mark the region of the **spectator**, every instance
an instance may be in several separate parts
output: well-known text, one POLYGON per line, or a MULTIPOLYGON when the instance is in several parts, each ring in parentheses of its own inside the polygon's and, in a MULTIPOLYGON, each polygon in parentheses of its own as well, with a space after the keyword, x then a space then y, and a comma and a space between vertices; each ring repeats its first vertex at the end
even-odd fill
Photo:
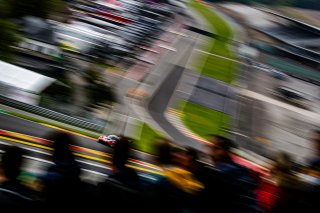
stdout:
POLYGON ((34 210, 35 206, 35 202, 34 200, 32 191, 28 189, 23 185, 21 183, 18 179, 18 177, 21 172, 21 166, 23 162, 23 151, 21 148, 14 146, 10 146, 2 156, 1 167, 3 175, 4 180, 0 186, 0 209, 5 212, 9 210, 13 212, 28 211, 34 210))
POLYGON ((316 176, 320 177, 320 130, 316 130, 315 132, 314 130, 314 135, 312 139, 314 143, 315 147, 316 156, 315 159, 312 160, 310 164, 311 173, 316 176))
POLYGON ((191 172, 194 177, 201 182, 204 182, 206 178, 208 178, 206 173, 208 172, 207 165, 200 163, 199 158, 198 160, 199 151, 191 147, 185 147, 184 150, 179 151, 174 154, 174 158, 176 162, 174 162, 178 167, 182 168, 187 171, 191 172))
POLYGON ((80 179, 80 168, 77 163, 69 147, 70 144, 74 144, 75 142, 73 138, 70 134, 63 132, 54 132, 47 138, 55 143, 52 144, 54 149, 53 154, 53 159, 54 165, 50 166, 47 171, 46 175, 42 179, 44 186, 44 196, 46 203, 47 208, 53 211, 60 211, 62 206, 66 209, 83 210, 85 206, 83 205, 89 203, 85 196, 84 189, 84 185, 80 179))
POLYGON ((271 212, 274 213, 288 212, 292 213, 297 212, 303 212, 303 205, 302 200, 304 193, 305 188, 293 172, 293 162, 291 156, 286 153, 281 152, 276 159, 274 168, 272 169, 271 173, 275 178, 276 183, 278 187, 277 193, 278 195, 272 208, 271 212))
POLYGON ((110 212, 116 211, 123 212, 129 209, 134 212, 143 212, 143 205, 138 205, 143 202, 143 196, 140 178, 136 172, 136 171, 127 166, 127 162, 129 157, 130 147, 130 139, 124 136, 120 136, 120 140, 115 143, 114 147, 114 151, 112 159, 112 173, 106 181, 98 185, 99 191, 99 196, 100 202, 103 206, 106 200, 111 203, 110 207, 110 212))
POLYGON ((263 212, 267 213, 271 212, 272 209, 279 196, 279 189, 273 177, 272 177, 268 175, 261 178, 260 182, 259 180, 259 185, 257 191, 256 189, 257 197, 257 198, 259 205, 263 211, 263 212))
POLYGON ((159 212, 197 212, 199 193, 203 190, 204 186, 200 181, 196 179, 191 170, 191 159, 190 155, 188 151, 183 149, 174 149, 172 156, 172 160, 173 164, 164 168, 164 177, 160 179, 156 186, 157 196, 160 203, 158 208, 159 212))
POLYGON ((155 148, 157 151, 157 162, 161 167, 165 167, 171 164, 172 159, 171 152, 171 148, 172 150, 170 143, 172 143, 168 140, 165 139, 159 142, 158 142, 155 148))
POLYGON ((205 183, 206 189, 203 200, 206 202, 203 206, 207 206, 207 208, 212 205, 221 212, 226 213, 249 213, 261 212, 261 211, 257 204, 255 190, 257 185, 247 169, 237 164, 232 160, 231 153, 231 148, 235 146, 232 141, 222 136, 213 136, 211 139, 212 145, 210 146, 211 152, 210 154, 215 167, 211 171, 210 178, 207 179, 211 181, 205 183))
POLYGON ((308 189, 308 193, 306 197, 306 198, 308 205, 308 209, 310 212, 313 211, 319 211, 319 207, 320 187, 320 130, 316 130, 312 139, 315 145, 316 157, 311 161, 310 166, 307 174, 313 177, 313 179, 312 183, 308 189))
POLYGON ((193 173, 194 176, 202 182, 203 179, 207 177, 206 173, 207 173, 206 165, 202 163, 200 163, 199 158, 199 152, 195 149, 191 147, 186 147, 187 163, 187 170, 193 173))
POLYGON ((131 143, 129 138, 122 136, 121 136, 119 141, 115 144, 114 149, 114 151, 112 161, 112 167, 113 173, 110 177, 133 189, 139 189, 140 185, 140 180, 135 170, 132 169, 126 165, 129 157, 130 151, 130 143, 131 143))

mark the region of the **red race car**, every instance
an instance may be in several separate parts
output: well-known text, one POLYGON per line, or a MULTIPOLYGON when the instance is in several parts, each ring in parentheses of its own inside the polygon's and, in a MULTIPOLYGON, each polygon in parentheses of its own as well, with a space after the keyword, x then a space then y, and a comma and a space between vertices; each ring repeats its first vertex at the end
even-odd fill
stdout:
POLYGON ((101 144, 106 145, 110 147, 114 147, 115 143, 120 140, 120 137, 115 135, 110 135, 106 136, 101 136, 98 138, 98 142, 101 144))

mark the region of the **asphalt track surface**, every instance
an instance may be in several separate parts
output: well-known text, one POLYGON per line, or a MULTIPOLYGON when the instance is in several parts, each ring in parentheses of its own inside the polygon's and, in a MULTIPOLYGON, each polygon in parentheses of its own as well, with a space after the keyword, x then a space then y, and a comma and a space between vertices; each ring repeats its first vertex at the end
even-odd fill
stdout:
MULTIPOLYGON (((46 138, 49 134, 57 130, 54 129, 41 124, 23 119, 13 116, 0 113, 0 129, 8 130, 9 131, 16 132, 24 134, 42 138, 46 138)), ((104 151, 110 151, 111 149, 98 143, 92 139, 87 138, 76 135, 73 135, 74 138, 76 143, 75 145, 81 146, 87 148, 104 151)))
MULTIPOLYGON (((169 105, 170 100, 173 96, 179 82, 183 74, 187 71, 185 68, 193 52, 197 46, 197 39, 193 37, 194 38, 183 38, 179 40, 176 46, 179 51, 179 54, 175 55, 175 59, 173 63, 167 64, 169 63, 164 62, 161 67, 164 69, 168 69, 170 70, 165 78, 161 84, 154 93, 147 105, 149 112, 152 117, 161 127, 166 133, 172 137, 175 143, 182 146, 190 146, 195 148, 199 150, 203 150, 203 144, 196 140, 192 138, 188 137, 181 132, 173 125, 169 122, 165 116, 166 109, 169 105)), ((196 34, 191 33, 192 36, 196 34)))
MULTIPOLYGON (((33 161, 32 165, 36 162, 38 168, 30 168, 33 169, 44 171, 46 167, 52 164, 52 148, 50 141, 46 140, 47 135, 55 131, 64 131, 62 130, 57 130, 47 126, 6 114, 0 113, 0 153, 4 151, 8 145, 14 145, 19 146, 25 150, 26 159, 33 161)), ((106 146, 99 144, 96 140, 73 134, 74 142, 70 147, 74 154, 78 163, 82 170, 100 176, 106 176, 112 173, 111 167, 112 149, 106 146)), ((133 151, 129 160, 128 165, 132 168, 137 170, 141 175, 152 174, 161 174, 160 170, 156 165, 152 164, 154 160, 154 157, 148 154, 137 151, 133 151)))
POLYGON ((177 129, 166 119, 165 114, 166 109, 169 103, 171 97, 180 78, 184 71, 184 68, 180 66, 173 66, 171 73, 167 77, 164 82, 157 91, 154 95, 150 102, 148 106, 150 114, 155 121, 172 137, 177 144, 185 146, 191 146, 196 148, 201 149, 202 144, 191 138, 186 136, 177 129))

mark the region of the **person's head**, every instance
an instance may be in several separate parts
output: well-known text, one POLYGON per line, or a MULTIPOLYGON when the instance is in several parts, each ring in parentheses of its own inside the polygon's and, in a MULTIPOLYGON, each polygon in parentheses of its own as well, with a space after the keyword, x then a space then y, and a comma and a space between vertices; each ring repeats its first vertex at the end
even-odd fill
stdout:
POLYGON ((230 159, 230 155, 229 155, 231 150, 234 146, 234 143, 229 139, 225 137, 217 135, 211 135, 210 142, 212 143, 210 146, 210 154, 211 158, 215 163, 229 159, 230 159))
POLYGON ((182 168, 189 170, 193 170, 196 165, 198 158, 198 151, 195 149, 191 147, 186 147, 182 148, 177 148, 173 149, 172 154, 172 160, 173 164, 182 168))
POLYGON ((186 147, 186 156, 188 164, 188 169, 192 172, 196 171, 199 167, 199 165, 200 165, 198 161, 199 157, 199 151, 194 148, 190 147, 186 147))
POLYGON ((293 168, 293 160, 291 155, 285 152, 282 152, 278 153, 275 159, 275 167, 274 165, 275 172, 285 173, 287 174, 291 173, 291 172, 293 168))
POLYGON ((194 148, 190 147, 186 147, 186 153, 190 162, 195 163, 198 159, 198 151, 194 148))
POLYGON ((129 157, 130 145, 130 139, 126 137, 122 136, 121 135, 119 141, 116 142, 118 143, 115 143, 113 155, 112 162, 113 168, 118 170, 124 168, 126 164, 129 157))
POLYGON ((73 160, 74 157, 73 156, 71 151, 69 147, 70 145, 75 143, 73 136, 71 134, 61 131, 54 131, 47 137, 48 139, 49 140, 53 142, 53 146, 54 150, 53 153, 53 157, 54 161, 69 160, 73 160))
POLYGON ((1 162, 4 175, 7 179, 11 180, 15 180, 19 175, 21 171, 20 169, 23 161, 23 155, 24 153, 22 149, 18 147, 14 146, 9 146, 6 150, 4 154, 2 156, 2 160, 1 162))
POLYGON ((189 164, 187 152, 185 149, 178 147, 174 147, 172 151, 172 163, 176 166, 186 169, 187 168, 189 164))
POLYGON ((168 165, 172 163, 171 148, 170 141, 165 139, 160 141, 156 144, 157 158, 157 162, 161 165, 168 165))

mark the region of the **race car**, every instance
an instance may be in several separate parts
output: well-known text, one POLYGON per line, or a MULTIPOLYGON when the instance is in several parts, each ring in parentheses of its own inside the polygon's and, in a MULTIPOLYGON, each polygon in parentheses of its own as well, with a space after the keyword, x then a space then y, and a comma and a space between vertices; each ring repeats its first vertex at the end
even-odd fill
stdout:
POLYGON ((120 140, 120 137, 116 135, 110 135, 106 136, 101 136, 98 138, 98 142, 101 144, 106 145, 110 147, 115 147, 113 146, 117 143, 116 142, 120 140))

